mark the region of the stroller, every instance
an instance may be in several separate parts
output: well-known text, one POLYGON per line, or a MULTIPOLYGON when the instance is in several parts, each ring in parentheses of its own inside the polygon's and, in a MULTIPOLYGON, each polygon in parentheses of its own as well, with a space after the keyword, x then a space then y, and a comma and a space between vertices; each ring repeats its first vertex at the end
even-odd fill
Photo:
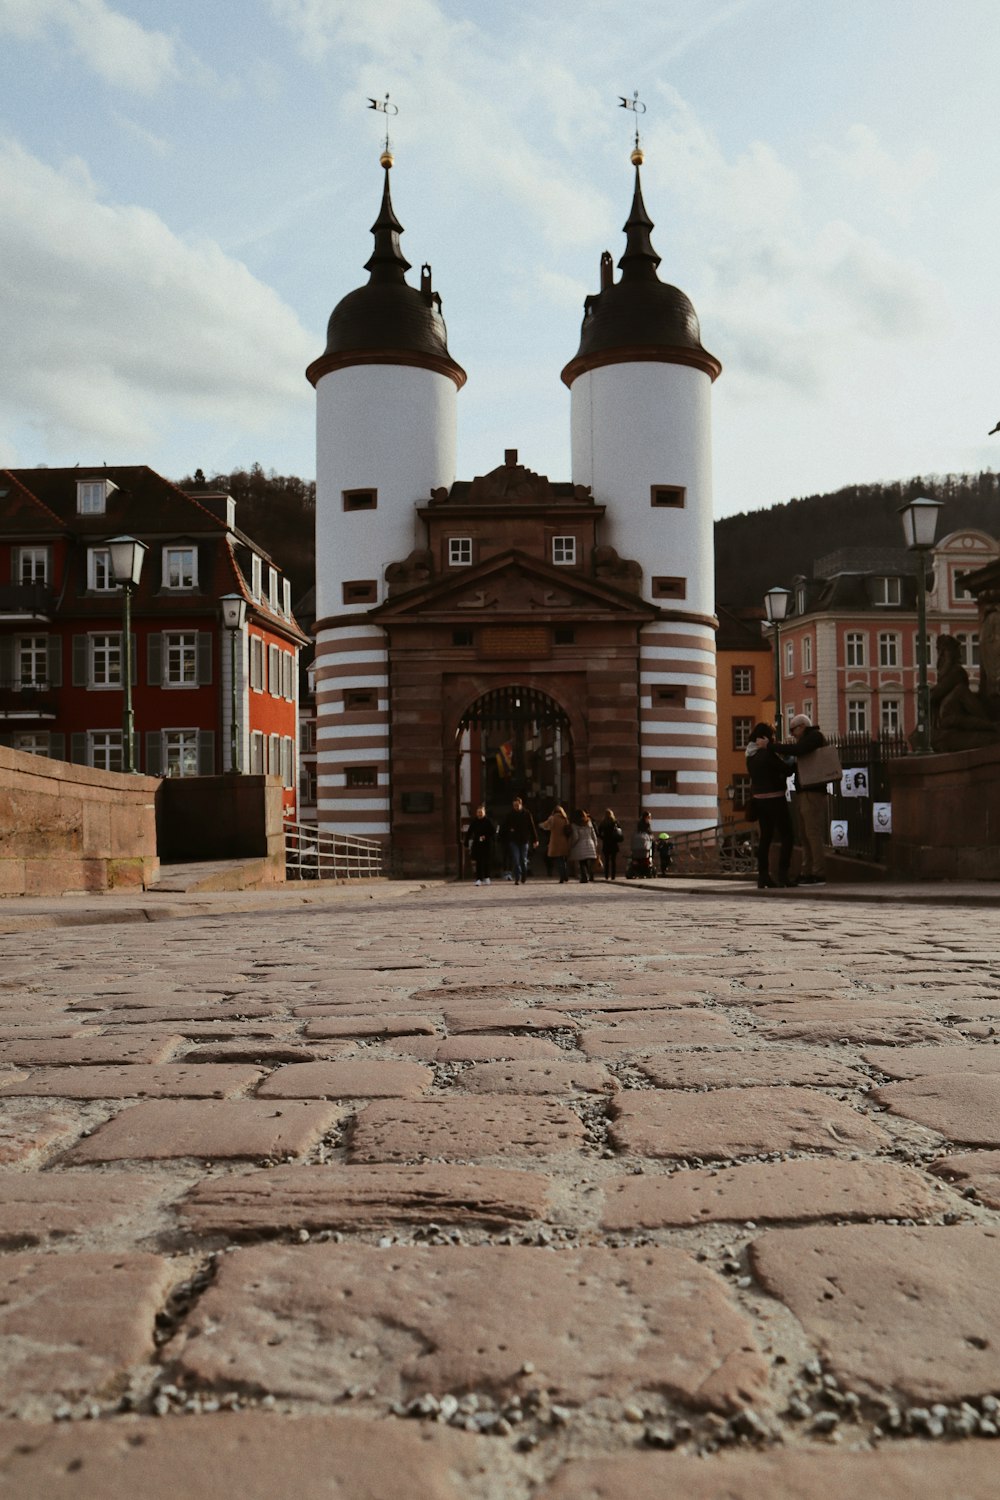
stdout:
POLYGON ((645 879, 653 877, 652 840, 649 834, 638 830, 631 836, 629 858, 626 870, 626 879, 645 879))

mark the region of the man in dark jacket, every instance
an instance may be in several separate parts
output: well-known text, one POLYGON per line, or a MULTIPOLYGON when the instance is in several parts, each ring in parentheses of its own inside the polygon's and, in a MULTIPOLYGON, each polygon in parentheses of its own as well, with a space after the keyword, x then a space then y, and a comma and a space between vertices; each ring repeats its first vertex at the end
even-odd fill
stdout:
POLYGON ((825 885, 824 837, 827 805, 827 783, 804 782, 799 765, 800 760, 827 744, 825 737, 806 715, 797 714, 789 722, 790 742, 777 747, 779 753, 796 758, 795 785, 796 799, 802 848, 802 866, 798 881, 799 885, 825 885))
POLYGON ((538 837, 533 817, 520 797, 514 797, 511 810, 501 825, 501 837, 507 846, 513 871, 515 886, 527 881, 531 848, 537 847, 538 837))

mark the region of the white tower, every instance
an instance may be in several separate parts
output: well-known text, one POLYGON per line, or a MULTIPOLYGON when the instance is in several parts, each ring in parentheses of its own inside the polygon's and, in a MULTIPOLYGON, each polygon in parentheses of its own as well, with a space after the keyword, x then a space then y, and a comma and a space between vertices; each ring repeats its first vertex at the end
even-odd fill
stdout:
POLYGON ((635 187, 619 281, 614 281, 610 253, 601 258, 601 292, 586 299, 579 351, 561 374, 571 392, 572 482, 590 486, 595 499, 608 507, 602 537, 624 557, 641 562, 643 597, 659 607, 660 618, 642 629, 640 647, 640 797, 659 828, 690 832, 717 823, 715 615, 710 426, 711 386, 722 367, 702 346, 696 311, 683 292, 658 280, 659 257, 651 242, 652 223, 643 204, 639 170, 643 153, 635 148, 635 187))
POLYGON ((389 189, 390 154, 381 157, 385 173, 381 209, 372 230, 376 246, 367 264, 370 282, 339 301, 329 320, 326 350, 306 371, 317 397, 316 596, 317 777, 319 822, 343 832, 388 837, 390 825, 388 672, 384 633, 367 615, 385 598, 385 567, 405 558, 419 543, 416 503, 455 479, 456 397, 467 376, 449 354, 440 298, 431 288, 430 265, 422 267, 420 289, 409 286, 389 189))

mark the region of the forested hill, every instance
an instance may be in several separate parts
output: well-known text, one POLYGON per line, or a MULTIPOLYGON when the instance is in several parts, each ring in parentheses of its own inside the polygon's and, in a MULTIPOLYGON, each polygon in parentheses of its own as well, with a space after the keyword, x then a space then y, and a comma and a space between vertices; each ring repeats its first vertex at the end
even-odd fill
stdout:
POLYGON ((905 501, 921 494, 947 502, 939 516, 938 537, 969 525, 1000 538, 1000 474, 987 470, 978 474, 917 477, 908 481, 850 486, 830 494, 814 495, 721 519, 715 524, 716 596, 720 606, 762 605, 765 590, 776 585, 788 587, 795 575, 811 576, 813 560, 846 546, 903 546, 903 537, 898 509, 905 501))
POLYGON ((228 474, 204 475, 200 469, 176 482, 180 488, 197 493, 199 488, 230 494, 236 502, 236 526, 273 558, 275 563, 291 579, 293 601, 298 601, 314 584, 315 482, 265 471, 256 463, 248 470, 235 470, 228 474))

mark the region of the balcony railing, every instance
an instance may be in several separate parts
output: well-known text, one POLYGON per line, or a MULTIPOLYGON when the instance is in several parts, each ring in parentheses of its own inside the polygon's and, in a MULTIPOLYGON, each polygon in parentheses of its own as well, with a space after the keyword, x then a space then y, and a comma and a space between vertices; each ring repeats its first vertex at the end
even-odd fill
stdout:
POLYGON ((367 879, 380 877, 383 872, 381 843, 374 839, 320 832, 315 824, 306 824, 285 820, 286 878, 292 880, 367 879))
POLYGON ((16 717, 20 718, 39 717, 51 718, 57 714, 59 697, 57 689, 47 683, 24 684, 19 681, 0 680, 0 717, 16 717))
POLYGON ((0 618, 37 618, 46 619, 50 617, 53 609, 53 591, 45 584, 0 584, 0 618))

